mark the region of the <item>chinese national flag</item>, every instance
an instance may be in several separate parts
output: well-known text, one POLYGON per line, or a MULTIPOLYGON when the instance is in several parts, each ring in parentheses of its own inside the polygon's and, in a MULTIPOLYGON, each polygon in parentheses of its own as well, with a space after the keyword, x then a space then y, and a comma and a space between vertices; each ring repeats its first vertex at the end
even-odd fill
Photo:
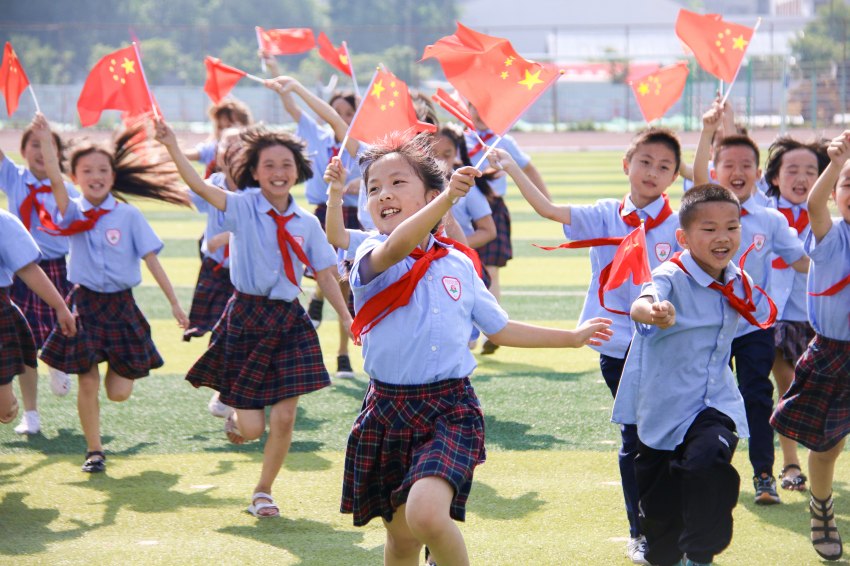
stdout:
POLYGON ((439 87, 436 93, 430 98, 459 120, 471 130, 476 130, 473 120, 466 105, 461 102, 439 87))
POLYGON ((213 103, 217 103, 229 93, 234 87, 247 73, 241 70, 222 63, 218 58, 207 56, 205 60, 206 71, 207 75, 204 87, 204 92, 208 94, 213 103))
POLYGON ((442 38, 424 49, 423 59, 434 58, 438 59, 448 80, 475 108, 486 125, 499 135, 503 135, 526 109, 561 75, 557 68, 546 66, 520 57, 507 39, 490 36, 476 32, 458 23, 456 33, 442 38))
POLYGON ((418 120, 407 85, 386 69, 379 69, 371 82, 368 93, 363 100, 349 128, 349 136, 366 144, 372 144, 393 131, 417 133, 424 131, 436 132, 436 127, 418 120))
POLYGON ((697 61, 705 71, 728 83, 733 82, 749 43, 754 33, 754 29, 725 21, 717 14, 702 15, 682 9, 677 18, 675 30, 677 35, 693 53, 697 61))
POLYGON ((153 110, 153 102, 144 77, 141 62, 133 45, 107 55, 98 62, 89 73, 78 100, 77 106, 82 126, 86 127, 97 123, 103 110, 109 109, 122 110, 131 115, 143 114, 153 110))
POLYGON ((338 48, 334 46, 324 32, 320 32, 316 44, 318 48, 319 55, 324 59, 332 66, 349 76, 352 76, 349 57, 346 49, 344 45, 338 48))
POLYGON ((258 26, 256 28, 259 45, 261 51, 270 55, 286 55, 303 53, 311 50, 315 47, 316 43, 312 30, 308 28, 271 29, 265 30, 258 26))
POLYGON ((10 42, 6 41, 5 45, 2 63, 0 67, 0 89, 5 97, 7 112, 10 117, 17 109, 20 97, 23 92, 30 84, 22 66, 10 42))
POLYGON ((647 247, 644 227, 640 226, 627 235, 619 245, 612 261, 600 274, 599 298, 602 306, 612 312, 623 314, 629 314, 624 312, 611 309, 605 306, 603 296, 605 292, 618 288, 630 278, 635 286, 651 281, 652 277, 647 252, 647 247))
POLYGON ((634 80, 630 83, 643 116, 648 123, 663 116, 680 98, 685 86, 689 71, 686 62, 679 62, 673 65, 666 67, 634 80))

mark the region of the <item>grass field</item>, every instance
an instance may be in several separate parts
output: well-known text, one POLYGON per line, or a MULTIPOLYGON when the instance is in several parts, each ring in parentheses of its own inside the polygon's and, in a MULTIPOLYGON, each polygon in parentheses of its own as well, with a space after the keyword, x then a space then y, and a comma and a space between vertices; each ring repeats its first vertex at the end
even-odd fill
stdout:
MULTIPOLYGON (((358 352, 351 357, 359 376, 305 397, 300 401, 292 450, 274 490, 283 518, 259 521, 243 512, 260 470, 262 443, 231 446, 224 437, 221 421, 206 413, 209 390, 194 390, 182 377, 205 348, 206 339, 184 343, 161 293, 147 273, 134 295, 153 326, 154 337, 167 365, 138 383, 130 400, 119 405, 102 399, 102 428, 110 465, 107 474, 88 475, 78 471, 85 448, 73 397, 55 398, 43 384, 41 394, 42 435, 18 437, 9 425, 0 431, 0 564, 198 564, 235 562, 324 565, 379 565, 385 533, 378 521, 358 530, 338 511, 344 445, 367 384, 358 352)), ((464 531, 473 564, 555 565, 566 564, 627 564, 624 551, 628 533, 616 460, 619 432, 609 421, 612 400, 599 374, 596 354, 590 350, 503 350, 481 359, 473 380, 486 412, 488 462, 477 470, 464 531)), ((574 327, 590 276, 586 251, 542 252, 529 244, 562 242, 561 226, 538 218, 513 188, 507 197, 513 220, 515 258, 503 272, 504 304, 512 318, 560 327, 574 327)), ((723 565, 811 564, 819 562, 808 541, 806 495, 783 492, 783 506, 755 508, 745 441, 735 457, 743 481, 732 546, 716 562, 723 565)), ((618 152, 533 155, 556 201, 582 204, 606 197, 621 197, 628 189, 618 152)), ((162 205, 139 204, 166 245, 161 258, 187 312, 199 265, 196 242, 205 222, 199 214, 162 205)), ((847 481, 850 464, 844 459, 838 463, 836 487, 839 528, 846 528, 850 514, 847 481)), ((336 330, 329 306, 319 332, 329 369, 334 370, 336 330)), ((681 191, 679 182, 669 192, 675 208, 681 191)))

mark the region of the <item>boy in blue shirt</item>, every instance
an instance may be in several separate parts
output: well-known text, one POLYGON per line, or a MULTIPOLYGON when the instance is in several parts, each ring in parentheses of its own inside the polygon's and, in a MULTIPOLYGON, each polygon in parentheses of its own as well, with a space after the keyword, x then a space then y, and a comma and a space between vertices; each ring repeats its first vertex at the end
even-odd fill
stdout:
POLYGON ((728 364, 740 313, 732 304, 751 297, 745 274, 731 261, 740 243, 740 205, 732 192, 717 185, 700 185, 687 192, 681 201, 677 242, 686 250, 653 270, 651 282, 645 284, 639 298, 631 306, 631 318, 637 324, 615 400, 612 421, 624 425, 637 425, 638 443, 635 470, 640 501, 641 527, 647 541, 646 561, 659 566, 708 563, 731 542, 733 510, 738 498, 740 479, 731 462, 739 437, 749 436, 743 400, 728 364))

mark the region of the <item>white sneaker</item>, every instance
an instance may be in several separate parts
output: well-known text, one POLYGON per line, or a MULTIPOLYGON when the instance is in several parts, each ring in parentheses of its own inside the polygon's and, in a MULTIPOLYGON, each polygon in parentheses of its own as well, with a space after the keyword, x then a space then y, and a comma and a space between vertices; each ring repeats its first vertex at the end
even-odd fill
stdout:
POLYGON ((48 367, 48 372, 51 378, 50 383, 51 390, 54 395, 62 397, 68 394, 71 388, 71 380, 70 375, 52 367, 48 367))
POLYGON ((645 558, 646 546, 646 540, 644 536, 635 537, 630 539, 627 545, 627 557, 635 564, 650 564, 645 558))
POLYGON ((218 392, 215 392, 208 403, 208 411, 214 416, 220 418, 227 418, 233 410, 233 409, 220 401, 218 392))
POLYGON ((14 432, 18 434, 38 434, 40 431, 40 419, 38 411, 25 411, 19 424, 14 428, 14 432))

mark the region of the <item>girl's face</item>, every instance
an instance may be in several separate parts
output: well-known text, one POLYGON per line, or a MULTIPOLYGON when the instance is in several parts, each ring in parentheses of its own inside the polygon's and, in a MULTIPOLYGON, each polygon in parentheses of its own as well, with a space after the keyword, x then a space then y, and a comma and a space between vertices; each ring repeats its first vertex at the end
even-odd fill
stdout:
POLYGON ((427 191, 424 184, 408 161, 398 153, 391 153, 374 162, 369 169, 367 188, 368 199, 367 206, 376 228, 383 234, 389 234, 402 222, 420 210, 437 195, 438 191, 427 191))
POLYGON ((446 136, 437 136, 435 139, 432 150, 436 158, 446 164, 449 168, 453 169, 456 161, 457 152, 457 148, 451 139, 446 136))
POLYGON ((833 198, 841 216, 845 222, 850 223, 850 160, 844 165, 833 193, 833 198))
POLYGON ((264 148, 260 151, 256 167, 251 170, 252 176, 257 180, 263 194, 272 204, 284 198, 288 198, 290 190, 298 178, 298 170, 294 154, 288 147, 279 144, 264 148))
POLYGON ((346 123, 350 125, 354 117, 356 111, 344 98, 340 97, 335 99, 331 105, 332 107, 346 123))
POLYGON ((779 189, 780 195, 793 204, 801 204, 805 202, 810 191, 819 175, 817 156, 811 150, 800 148, 786 152, 782 157, 782 161, 775 182, 779 189))
POLYGON ((27 163, 28 168, 39 181, 47 177, 41 146, 40 140, 36 139, 36 135, 30 135, 24 147, 22 156, 27 163))
POLYGON ((113 186, 115 176, 110 157, 98 151, 86 155, 79 158, 72 173, 72 177, 76 185, 78 185, 84 197, 94 206, 99 206, 108 196, 113 186))

